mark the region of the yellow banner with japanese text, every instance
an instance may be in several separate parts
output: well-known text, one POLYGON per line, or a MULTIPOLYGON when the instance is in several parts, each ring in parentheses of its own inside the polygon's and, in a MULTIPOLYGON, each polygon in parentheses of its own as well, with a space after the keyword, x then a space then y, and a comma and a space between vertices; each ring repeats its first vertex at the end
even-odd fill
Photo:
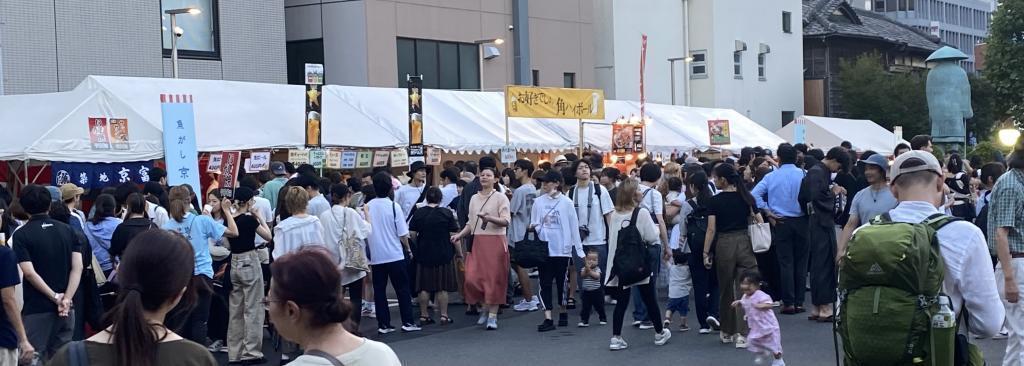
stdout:
POLYGON ((506 117, 550 118, 569 119, 604 119, 605 114, 603 89, 585 89, 555 88, 509 85, 505 87, 506 117))

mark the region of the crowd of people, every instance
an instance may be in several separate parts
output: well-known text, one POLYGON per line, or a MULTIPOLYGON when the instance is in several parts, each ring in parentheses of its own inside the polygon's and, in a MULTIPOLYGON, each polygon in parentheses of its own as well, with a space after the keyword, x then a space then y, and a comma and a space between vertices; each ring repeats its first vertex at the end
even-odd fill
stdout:
POLYGON ((570 317, 578 316, 576 328, 609 323, 606 305, 612 305, 610 351, 629 348, 621 332, 632 301, 632 326, 654 331, 654 345, 665 345, 676 332, 717 333, 721 343, 748 350, 774 365, 784 365, 781 334, 775 310, 788 317, 807 312, 807 320, 831 324, 843 317, 835 311, 849 289, 838 280, 849 248, 858 245, 858 229, 890 222, 918 224, 938 214, 956 218, 933 231, 944 263, 942 289, 956 313, 968 317, 965 330, 977 336, 1009 338, 1004 365, 1021 365, 1024 359, 1024 308, 1018 300, 1024 274, 1024 142, 1007 159, 989 162, 966 160, 956 151, 937 159, 929 136, 918 136, 891 152, 858 151, 848 143, 824 151, 804 144, 781 144, 774 151, 758 147, 709 157, 675 156, 669 161, 642 160, 628 173, 606 165, 601 153, 567 154, 538 164, 523 158, 500 170, 493 156, 430 167, 417 161, 402 175, 384 167, 359 175, 336 172, 323 177, 311 166, 272 161, 268 173, 240 176, 237 188, 199 191, 187 185, 166 187, 166 173, 157 167, 144 187, 126 184, 91 194, 89 213, 82 212, 84 190, 69 183, 57 188, 27 184, 16 199, 0 191, 1 230, 8 245, 0 247, 0 284, 4 307, 0 320, 0 365, 35 359, 66 366, 84 358, 103 365, 215 365, 211 352, 226 352, 230 364, 263 364, 264 324, 297 347, 282 356, 294 365, 399 365, 398 356, 387 346, 359 335, 362 318, 374 318, 379 335, 452 324, 451 299, 461 298, 481 329, 497 330, 502 309, 539 313, 538 333, 570 326, 570 317), (750 228, 770 224, 770 245, 758 247, 750 228), (392 323, 388 294, 397 296, 399 322, 392 323), (519 265, 537 244, 543 247, 530 266, 519 265), (184 363, 170 363, 158 355, 171 353, 184 363), (691 302, 697 323, 688 320, 691 302))

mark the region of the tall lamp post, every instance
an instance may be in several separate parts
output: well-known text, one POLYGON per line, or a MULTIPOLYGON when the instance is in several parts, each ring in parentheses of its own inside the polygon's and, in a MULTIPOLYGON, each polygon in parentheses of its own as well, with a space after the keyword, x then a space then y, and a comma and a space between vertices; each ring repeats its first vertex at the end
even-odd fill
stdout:
POLYGON ((171 52, 172 74, 172 78, 178 78, 178 59, 177 38, 183 36, 183 29, 179 28, 176 23, 176 15, 181 14, 186 14, 197 15, 201 13, 201 10, 197 8, 181 8, 177 9, 169 9, 164 12, 170 16, 171 38, 171 52))
MULTIPOLYGON (((505 41, 501 38, 495 38, 491 39, 476 40, 474 43, 478 45, 479 65, 479 90, 484 92, 484 72, 483 67, 484 63, 484 48, 486 44, 502 45, 505 41)), ((497 55, 493 56, 496 57, 497 55)))
MULTIPOLYGON (((684 61, 684 79, 688 78, 687 77, 687 71, 685 64, 692 61, 692 57, 686 56, 688 57, 676 57, 667 59, 670 63, 670 72, 671 102, 674 106, 676 104, 675 73, 674 63, 677 61, 684 61)), ((685 90, 686 96, 687 98, 689 92, 685 90)), ((687 99, 684 97, 684 101, 687 99)), ((684 103, 685 106, 688 103, 684 103)))

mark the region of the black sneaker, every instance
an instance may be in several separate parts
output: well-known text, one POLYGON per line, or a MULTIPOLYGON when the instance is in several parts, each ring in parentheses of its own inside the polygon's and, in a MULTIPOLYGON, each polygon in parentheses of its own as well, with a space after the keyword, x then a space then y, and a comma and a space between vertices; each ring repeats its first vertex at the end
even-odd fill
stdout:
POLYGON ((566 313, 563 313, 559 314, 558 326, 560 327, 564 327, 568 326, 568 314, 566 313))
POLYGON ((549 319, 545 319, 543 323, 539 325, 538 326, 537 330, 539 331, 537 332, 546 332, 555 330, 556 328, 554 325, 553 321, 549 319))

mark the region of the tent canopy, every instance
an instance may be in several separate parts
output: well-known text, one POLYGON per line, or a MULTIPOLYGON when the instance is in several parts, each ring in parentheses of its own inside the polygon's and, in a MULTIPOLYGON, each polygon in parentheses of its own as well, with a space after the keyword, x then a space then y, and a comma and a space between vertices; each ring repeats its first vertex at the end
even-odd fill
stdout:
POLYGON ((822 149, 838 146, 844 141, 849 141, 853 146, 854 150, 861 151, 872 150, 887 155, 891 153, 896 145, 900 143, 909 143, 904 140, 897 138, 895 134, 872 121, 809 116, 804 115, 797 118, 794 122, 788 124, 775 133, 791 142, 795 142, 795 126, 802 123, 805 127, 805 143, 822 149))

